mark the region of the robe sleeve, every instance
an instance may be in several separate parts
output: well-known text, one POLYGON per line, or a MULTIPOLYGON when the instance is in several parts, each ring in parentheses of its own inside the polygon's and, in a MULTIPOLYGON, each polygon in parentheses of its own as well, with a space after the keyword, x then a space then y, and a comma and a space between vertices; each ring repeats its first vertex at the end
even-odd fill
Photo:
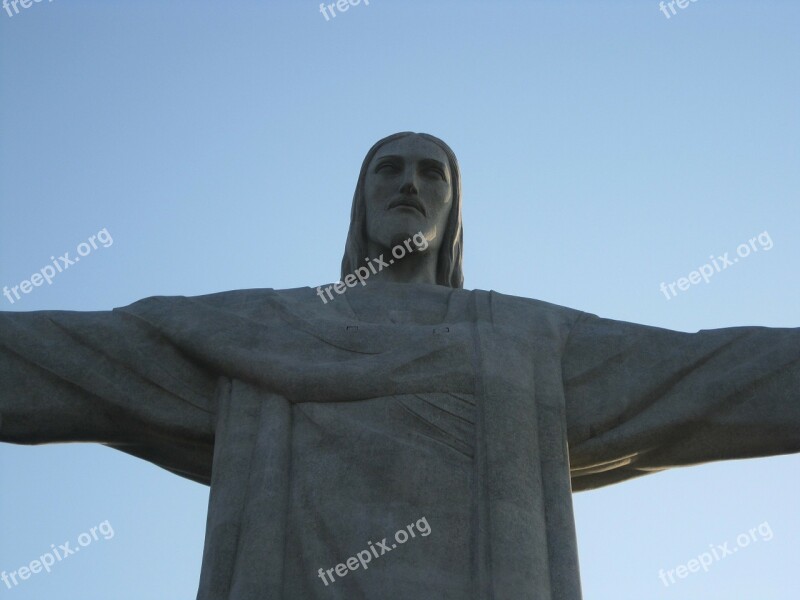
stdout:
POLYGON ((607 319, 584 313, 573 326, 566 344, 562 361, 572 482, 575 491, 595 488, 668 468, 721 460, 759 457, 800 452, 800 328, 735 327, 687 333, 607 319))
POLYGON ((39 444, 57 442, 99 442, 142 458, 192 480, 204 483, 209 482, 213 452, 216 377, 189 359, 152 325, 130 313, 120 309, 104 312, 40 311, 36 312, 0 312, 0 441, 21 444, 39 444))

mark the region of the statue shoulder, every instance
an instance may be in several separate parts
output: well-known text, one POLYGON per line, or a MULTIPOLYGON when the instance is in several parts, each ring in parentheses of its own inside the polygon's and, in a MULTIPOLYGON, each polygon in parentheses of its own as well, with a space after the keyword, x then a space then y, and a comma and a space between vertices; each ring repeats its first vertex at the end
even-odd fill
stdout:
POLYGON ((158 327, 168 324, 192 323, 192 327, 199 325, 218 325, 231 319, 242 319, 265 323, 271 322, 279 312, 304 313, 303 306, 314 306, 319 300, 311 287, 278 290, 269 288, 239 289, 194 296, 155 296, 144 298, 126 306, 114 309, 115 314, 137 317, 158 327))
POLYGON ((496 319, 501 321, 507 319, 513 322, 515 326, 522 326, 528 324, 537 329, 546 324, 557 325, 561 328, 569 328, 579 319, 583 312, 576 309, 537 299, 500 293, 495 291, 484 292, 491 294, 493 310, 496 319))

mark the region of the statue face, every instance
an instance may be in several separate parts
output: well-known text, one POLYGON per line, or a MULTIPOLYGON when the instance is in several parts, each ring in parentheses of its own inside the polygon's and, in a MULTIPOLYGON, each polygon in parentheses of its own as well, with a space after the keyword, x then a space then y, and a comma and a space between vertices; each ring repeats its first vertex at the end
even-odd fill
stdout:
POLYGON ((380 148, 368 166, 364 183, 367 240, 377 246, 388 249, 419 232, 423 233, 428 241, 428 252, 434 253, 438 252, 452 205, 452 191, 451 176, 447 155, 438 145, 419 136, 411 135, 388 143, 380 148))

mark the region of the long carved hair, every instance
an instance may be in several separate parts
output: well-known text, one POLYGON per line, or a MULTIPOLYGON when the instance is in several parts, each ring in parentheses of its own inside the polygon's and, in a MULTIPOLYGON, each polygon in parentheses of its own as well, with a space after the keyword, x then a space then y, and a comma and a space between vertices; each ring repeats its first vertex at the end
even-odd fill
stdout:
POLYGON ((434 136, 425 133, 401 132, 386 137, 375 143, 366 155, 362 164, 352 203, 350 224, 341 269, 341 281, 347 275, 352 273, 359 267, 366 256, 367 248, 366 223, 366 202, 364 189, 366 174, 370 163, 379 149, 387 143, 412 135, 417 135, 436 144, 444 151, 448 159, 451 176, 452 196, 452 205, 441 243, 437 263, 436 284, 463 289, 463 272, 462 268, 463 248, 463 231, 461 217, 461 183, 459 166, 455 154, 445 142, 434 136))

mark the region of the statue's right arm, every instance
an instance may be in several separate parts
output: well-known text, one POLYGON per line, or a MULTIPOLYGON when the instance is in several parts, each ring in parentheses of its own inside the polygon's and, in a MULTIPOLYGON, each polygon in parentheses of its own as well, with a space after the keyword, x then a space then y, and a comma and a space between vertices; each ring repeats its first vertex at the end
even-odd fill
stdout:
POLYGON ((720 460, 763 457, 800 452, 800 328, 773 328, 752 326, 711 329, 690 333, 608 319, 584 312, 573 327, 564 351, 563 369, 573 490, 592 489, 665 469, 720 460))
POLYGON ((0 442, 35 444, 58 442, 100 442, 135 455, 197 481, 207 481, 213 449, 216 377, 199 366, 171 344, 151 324, 126 311, 88 312, 43 311, 39 312, 0 312, 0 442))

